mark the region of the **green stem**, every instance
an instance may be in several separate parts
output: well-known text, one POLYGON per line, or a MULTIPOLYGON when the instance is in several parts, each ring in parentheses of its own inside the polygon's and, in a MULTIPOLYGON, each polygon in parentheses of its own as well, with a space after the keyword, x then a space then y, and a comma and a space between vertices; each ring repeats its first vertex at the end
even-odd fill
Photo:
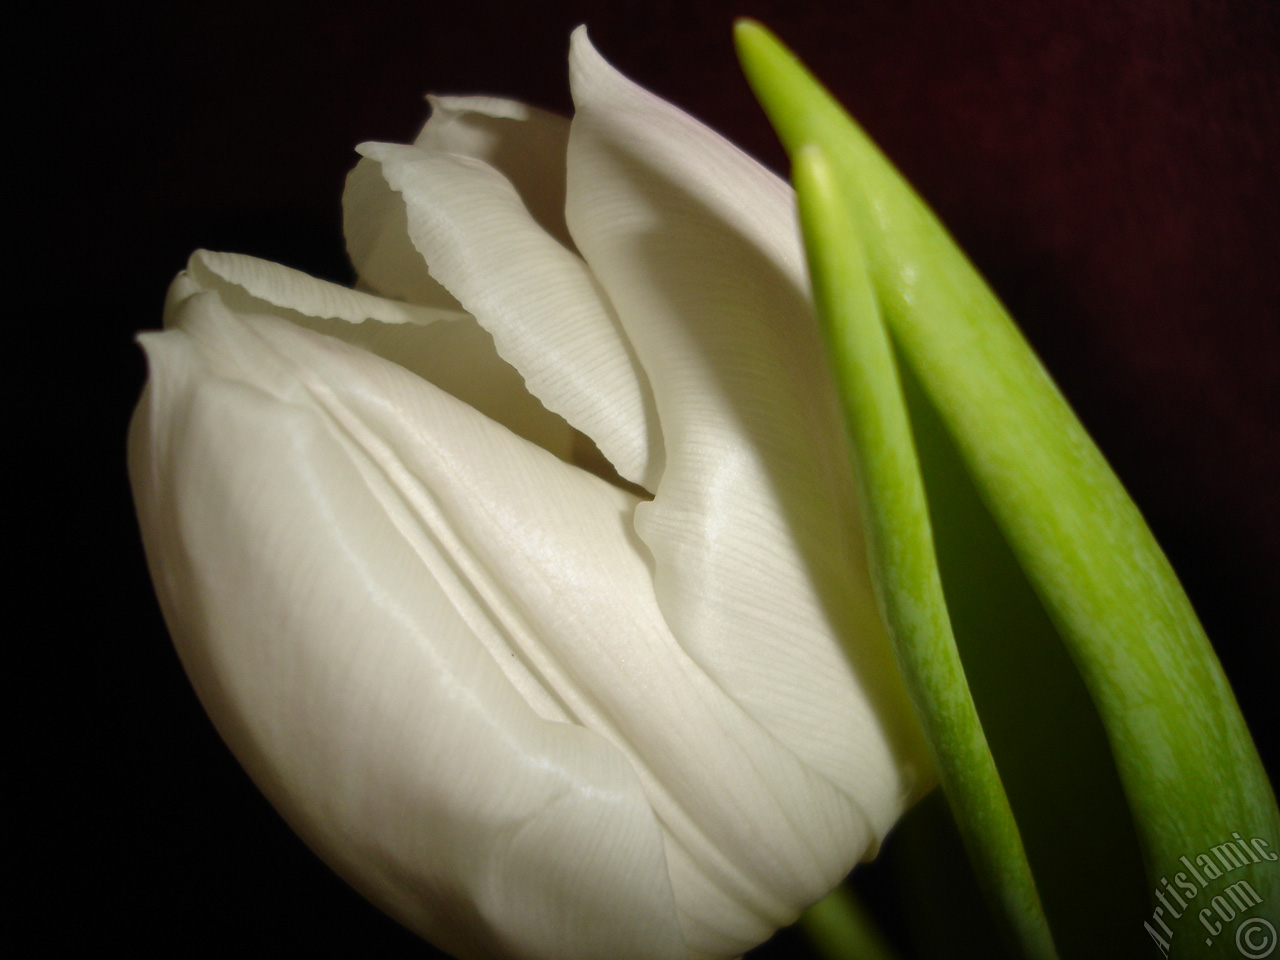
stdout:
POLYGON ((852 889, 842 884, 801 916, 798 925, 824 960, 897 960, 896 955, 878 928, 874 920, 852 889))

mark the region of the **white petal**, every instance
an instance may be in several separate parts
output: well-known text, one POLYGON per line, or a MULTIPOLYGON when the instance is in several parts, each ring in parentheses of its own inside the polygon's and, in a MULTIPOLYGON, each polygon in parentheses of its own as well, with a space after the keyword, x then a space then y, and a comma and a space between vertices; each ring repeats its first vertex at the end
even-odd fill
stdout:
POLYGON ((428 96, 433 112, 414 144, 428 150, 464 155, 481 160, 498 170, 513 184, 534 219, 553 236, 567 246, 573 247, 565 222, 565 169, 570 120, 556 114, 513 100, 491 97, 461 96, 428 96))
POLYGON ((654 500, 638 509, 637 530, 654 555, 658 596, 669 623, 689 654, 751 714, 813 768, 861 804, 882 836, 912 798, 930 785, 928 760, 887 645, 869 581, 837 410, 809 306, 790 189, 739 150, 676 108, 629 82, 599 57, 581 29, 573 37, 571 79, 576 107, 568 164, 568 222, 580 250, 604 287, 653 386, 668 461, 654 500))
POLYGON ((365 156, 379 162, 385 181, 404 199, 410 237, 435 276, 492 335, 500 355, 520 371, 530 392, 594 442, 624 478, 650 488, 661 471, 661 446, 648 387, 608 304, 580 258, 542 230, 530 216, 510 183, 492 168, 476 160, 398 145, 369 143, 359 148, 365 156))
POLYGON ((424 326, 439 321, 467 320, 468 315, 459 310, 425 307, 372 295, 314 278, 300 271, 247 255, 199 250, 189 260, 188 271, 204 289, 219 283, 240 288, 247 295, 281 311, 295 313, 307 318, 343 320, 350 324, 360 324, 368 320, 391 324, 413 324, 424 326))
MULTIPOLYGON (((355 459, 339 425, 268 355, 245 361, 236 337, 260 338, 225 328, 212 333, 186 321, 183 330, 145 339, 154 373, 135 425, 132 466, 147 544, 166 616, 188 672, 224 737, 281 813, 332 866, 389 912, 459 957, 683 957, 664 864, 661 836, 631 765, 600 736, 575 725, 542 720, 505 674, 518 668, 498 661, 475 636, 480 619, 455 560, 431 535, 451 536, 448 521, 423 529, 398 501, 407 478, 383 474, 385 455, 355 459)), ((217 312, 207 293, 188 302, 188 314, 217 312)))
POLYGON ((217 290, 222 300, 239 312, 275 315, 364 348, 427 379, 503 425, 567 461, 577 453, 574 431, 527 392, 522 376, 498 356, 491 337, 470 316, 460 311, 421 307, 366 294, 323 281, 275 263, 248 256, 200 250, 192 255, 180 286, 187 292, 173 295, 166 314, 170 316, 184 297, 203 290, 217 290))
POLYGON ((349 256, 357 272, 361 285, 384 296, 425 306, 458 309, 458 303, 429 274, 426 264, 409 239, 403 201, 389 188, 376 163, 362 159, 348 175, 343 196, 343 228, 349 256))
POLYGON ((635 498, 544 453, 395 365, 283 321, 231 314, 215 294, 201 292, 179 307, 176 330, 146 339, 154 374, 135 423, 131 466, 148 549, 171 630, 201 697, 233 749, 291 824, 343 875, 392 914, 459 956, 729 958, 753 946, 836 883, 874 834, 856 806, 731 700, 682 649, 660 615, 647 562, 630 533, 635 498))

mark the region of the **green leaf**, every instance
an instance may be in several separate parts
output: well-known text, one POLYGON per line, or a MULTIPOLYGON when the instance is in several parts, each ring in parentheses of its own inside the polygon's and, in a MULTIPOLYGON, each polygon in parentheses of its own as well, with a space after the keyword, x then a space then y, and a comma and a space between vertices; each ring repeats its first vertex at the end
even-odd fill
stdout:
MULTIPOLYGON (((1102 721, 1141 847, 1150 895, 1163 894, 1173 910, 1150 901, 1170 928, 1174 956, 1200 956, 1221 948, 1207 940, 1195 916, 1226 885, 1243 878, 1273 911, 1280 898, 1280 872, 1275 861, 1253 857, 1215 882, 1185 866, 1241 836, 1244 851, 1280 848, 1280 820, 1274 795, 1227 681, 1197 618, 1166 559, 1131 500, 997 299, 922 201, 853 121, 781 44, 760 26, 743 21, 736 34, 745 72, 794 161, 813 145, 820 144, 861 247, 874 296, 904 370, 939 423, 1084 682, 1102 721), (1167 890, 1181 872, 1197 890, 1181 908, 1167 890)), ((1133 916, 1137 927, 1154 916, 1133 916)))
POLYGON ((926 733, 946 793, 957 810, 960 829, 987 889, 1001 904, 1018 940, 1036 957, 1051 958, 1056 956, 1018 831, 970 693, 952 631, 935 554, 929 512, 907 410, 890 342, 863 261, 859 241, 838 181, 822 147, 811 143, 793 153, 793 173, 815 300, 835 370, 856 461, 869 550, 879 600, 907 688, 926 733))

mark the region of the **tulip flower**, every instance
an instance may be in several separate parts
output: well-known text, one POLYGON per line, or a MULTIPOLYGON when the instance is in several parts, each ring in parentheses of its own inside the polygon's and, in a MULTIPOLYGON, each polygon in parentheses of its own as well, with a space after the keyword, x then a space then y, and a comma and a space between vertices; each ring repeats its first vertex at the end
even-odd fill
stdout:
POLYGON ((495 98, 440 98, 415 144, 363 144, 344 199, 347 244, 361 281, 354 291, 251 257, 198 251, 170 289, 163 332, 142 336, 152 373, 131 428, 130 468, 145 544, 162 609, 192 684, 231 749, 285 819, 342 877, 404 924, 458 957, 734 958, 818 900, 875 847, 935 776, 876 611, 838 406, 811 310, 791 188, 711 131, 615 72, 578 31, 571 46, 572 121, 495 98))

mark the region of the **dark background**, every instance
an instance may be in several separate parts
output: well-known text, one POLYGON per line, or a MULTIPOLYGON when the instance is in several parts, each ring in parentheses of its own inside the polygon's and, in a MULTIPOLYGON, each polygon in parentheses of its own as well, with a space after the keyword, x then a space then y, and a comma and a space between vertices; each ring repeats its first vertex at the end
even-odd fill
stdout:
MULTIPOLYGON (((166 284, 196 246, 258 254, 338 281, 351 278, 340 236, 340 188, 362 139, 408 140, 425 118, 424 92, 507 94, 568 113, 567 34, 581 21, 614 65, 784 172, 783 156, 737 69, 729 37, 732 17, 749 13, 774 28, 832 88, 923 193, 1002 296, 1147 516, 1205 621, 1271 771, 1278 760, 1267 710, 1275 693, 1280 494, 1275 388, 1280 300, 1280 20, 1274 0, 1127 2, 1028 0, 854 0, 841 4, 752 2, 495 2, 231 3, 109 6, 90 16, 48 6, 45 26, 19 40, 32 62, 10 105, 19 129, 9 187, 13 205, 36 213, 12 285, 19 350, 9 356, 21 493, 13 499, 11 527, 41 532, 23 554, 34 626, 20 628, 16 650, 41 658, 17 690, 16 740, 32 762, 21 791, 38 809, 15 832, 38 850, 19 912, 41 916, 49 944, 146 945, 179 957, 290 950, 322 956, 431 957, 430 950, 362 902, 294 840, 230 758, 197 704, 171 649, 148 582, 126 484, 123 434, 146 373, 132 333, 157 325, 166 284)), ((783 934, 770 955, 791 956, 800 942, 783 934)))

